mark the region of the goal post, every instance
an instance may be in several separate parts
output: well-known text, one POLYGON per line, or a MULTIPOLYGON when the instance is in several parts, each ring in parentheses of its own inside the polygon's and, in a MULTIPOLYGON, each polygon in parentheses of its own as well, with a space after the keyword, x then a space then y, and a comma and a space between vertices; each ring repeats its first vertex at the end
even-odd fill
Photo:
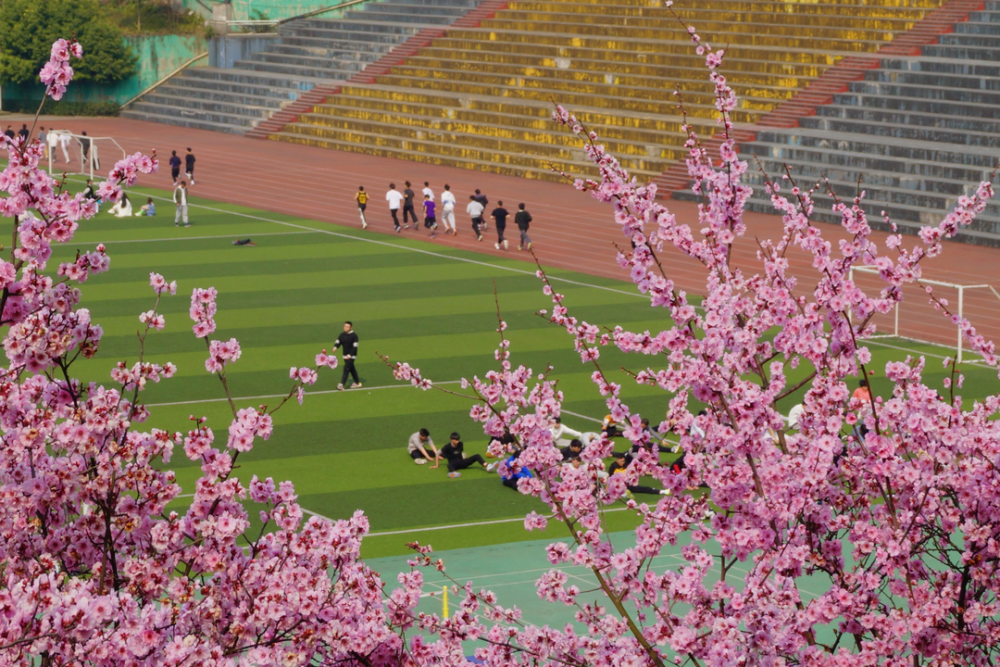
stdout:
MULTIPOLYGON (((954 349, 956 362, 963 362, 964 339, 961 328, 930 302, 926 289, 930 287, 936 298, 946 301, 948 310, 962 319, 967 317, 979 333, 992 340, 1000 339, 1000 293, 990 284, 967 284, 922 278, 903 287, 903 295, 890 314, 877 315, 872 319, 877 329, 874 338, 892 338, 954 349)), ((851 267, 849 277, 854 284, 870 295, 887 287, 875 267, 851 267)))
POLYGON ((102 159, 109 158, 116 162, 120 152, 121 158, 126 157, 126 152, 113 137, 94 137, 75 134, 67 130, 52 130, 47 135, 47 144, 46 151, 48 163, 48 171, 51 176, 61 155, 64 164, 70 166, 79 165, 79 171, 68 169, 59 170, 68 173, 85 175, 93 180, 95 170, 100 172, 102 159))

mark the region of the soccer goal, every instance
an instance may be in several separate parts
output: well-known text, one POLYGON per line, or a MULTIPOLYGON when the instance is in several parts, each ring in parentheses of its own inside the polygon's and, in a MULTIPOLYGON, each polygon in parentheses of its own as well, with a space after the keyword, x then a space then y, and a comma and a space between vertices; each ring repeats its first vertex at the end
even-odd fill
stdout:
MULTIPOLYGON (((1000 342, 1000 293, 990 284, 966 284, 927 279, 921 279, 915 283, 903 285, 903 297, 890 314, 876 314, 872 321, 876 328, 875 338, 889 338, 944 347, 953 351, 957 362, 963 362, 964 340, 960 329, 943 310, 932 301, 930 294, 938 301, 944 303, 949 312, 961 318, 968 318, 977 331, 988 339, 1000 342)), ((874 296, 887 286, 874 267, 851 267, 850 279, 868 295, 874 296)))
POLYGON ((93 137, 75 134, 67 130, 51 130, 47 136, 47 147, 48 169, 50 175, 55 171, 87 175, 92 180, 95 170, 100 172, 102 159, 109 159, 113 163, 126 156, 126 152, 115 139, 108 137, 93 137), (70 168, 58 169, 59 156, 63 158, 63 163, 70 168), (74 170, 77 165, 79 170, 74 170))

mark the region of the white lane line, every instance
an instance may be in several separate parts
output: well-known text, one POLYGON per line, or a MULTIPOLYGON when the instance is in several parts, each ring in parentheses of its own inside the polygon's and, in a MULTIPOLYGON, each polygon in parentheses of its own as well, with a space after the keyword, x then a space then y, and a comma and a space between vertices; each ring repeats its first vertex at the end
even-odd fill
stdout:
MULTIPOLYGON (((209 236, 168 238, 140 239, 92 242, 94 246, 100 243, 105 245, 118 244, 159 242, 201 240, 222 239, 231 239, 241 235, 238 234, 234 235, 223 235, 209 236)), ((321 233, 318 229, 314 231, 296 231, 253 234, 255 236, 268 236, 297 235, 321 233)))
MULTIPOLYGON (((366 391, 400 388, 413 388, 412 384, 398 384, 394 385, 389 385, 370 387, 363 387, 358 390, 353 389, 343 390, 338 389, 307 392, 306 396, 315 395, 320 395, 342 393, 360 393, 366 391)), ((205 403, 228 402, 229 398, 219 398, 205 399, 153 404, 146 404, 147 407, 163 407, 200 404, 205 403)), ((288 395, 287 394, 280 394, 240 397, 233 397, 233 402, 242 401, 282 398, 288 395)), ((434 385, 444 385, 457 384, 461 382, 460 380, 450 381, 434 382, 434 385)))
MULTIPOLYGON (((368 537, 397 535, 415 533, 435 531, 459 528, 473 527, 502 524, 521 522, 523 523, 524 517, 517 518, 494 520, 478 522, 473 522, 421 528, 376 532, 368 533, 368 537)), ((606 513, 626 511, 630 508, 613 508, 604 510, 606 513)))
MULTIPOLYGON (((535 276, 535 272, 446 254, 373 239, 346 234, 325 229, 318 229, 293 223, 271 219, 255 215, 230 211, 211 206, 190 203, 189 207, 202 209, 290 227, 315 233, 319 233, 360 242, 370 243, 395 249, 409 251, 450 260, 468 263, 525 275, 535 276)), ((622 290, 604 286, 591 284, 551 275, 548 279, 582 287, 593 288, 634 297, 648 299, 649 297, 636 292, 622 290)), ((155 195, 151 195, 155 199, 167 202, 172 202, 171 198, 155 195)), ((85 182, 78 179, 70 179, 80 182, 85 182)))

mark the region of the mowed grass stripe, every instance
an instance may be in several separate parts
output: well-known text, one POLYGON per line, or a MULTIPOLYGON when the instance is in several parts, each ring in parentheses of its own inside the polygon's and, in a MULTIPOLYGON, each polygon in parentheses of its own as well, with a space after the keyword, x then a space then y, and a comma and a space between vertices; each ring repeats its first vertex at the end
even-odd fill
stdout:
MULTIPOLYGON (((221 308, 216 318, 218 325, 227 329, 240 330, 275 328, 275 323, 281 323, 281 328, 317 325, 338 326, 336 310, 364 323, 365 331, 376 331, 390 325, 395 326, 395 320, 433 320, 439 330, 443 324, 449 329, 467 330, 470 322, 480 323, 485 314, 496 329, 496 303, 491 296, 480 293, 464 294, 463 281, 441 281, 436 290, 429 290, 404 298, 388 298, 375 302, 354 300, 351 294, 341 295, 352 299, 348 301, 331 301, 328 308, 303 308, 299 305, 276 305, 237 308, 231 305, 221 308), (267 317, 260 317, 266 311, 267 317)), ((522 291, 504 291, 499 297, 502 317, 521 317, 551 306, 551 301, 537 289, 522 291)), ((604 316, 620 311, 617 296, 606 292, 573 289, 566 292, 575 309, 586 309, 587 317, 604 316)), ((138 322, 137 314, 101 317, 101 324, 107 336, 132 335, 138 322)), ((189 300, 180 298, 184 311, 169 313, 160 308, 164 315, 175 315, 181 318, 186 329, 189 300)), ((179 298, 167 296, 165 300, 173 302, 179 298)), ((175 330, 179 320, 170 320, 175 330)), ((544 324, 541 318, 532 317, 525 320, 535 319, 544 324)), ((396 297, 395 293, 386 296, 396 297)))

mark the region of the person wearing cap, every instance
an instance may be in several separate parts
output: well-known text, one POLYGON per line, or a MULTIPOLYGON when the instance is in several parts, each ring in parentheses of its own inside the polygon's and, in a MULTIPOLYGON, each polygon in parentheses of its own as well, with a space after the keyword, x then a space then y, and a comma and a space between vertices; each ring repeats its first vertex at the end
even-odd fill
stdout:
POLYGON ((410 436, 408 443, 408 453, 417 465, 421 465, 426 464, 428 459, 433 458, 435 463, 430 469, 436 469, 440 465, 441 456, 431 438, 429 430, 425 428, 422 428, 410 436), (434 453, 432 457, 428 452, 428 450, 434 453))

